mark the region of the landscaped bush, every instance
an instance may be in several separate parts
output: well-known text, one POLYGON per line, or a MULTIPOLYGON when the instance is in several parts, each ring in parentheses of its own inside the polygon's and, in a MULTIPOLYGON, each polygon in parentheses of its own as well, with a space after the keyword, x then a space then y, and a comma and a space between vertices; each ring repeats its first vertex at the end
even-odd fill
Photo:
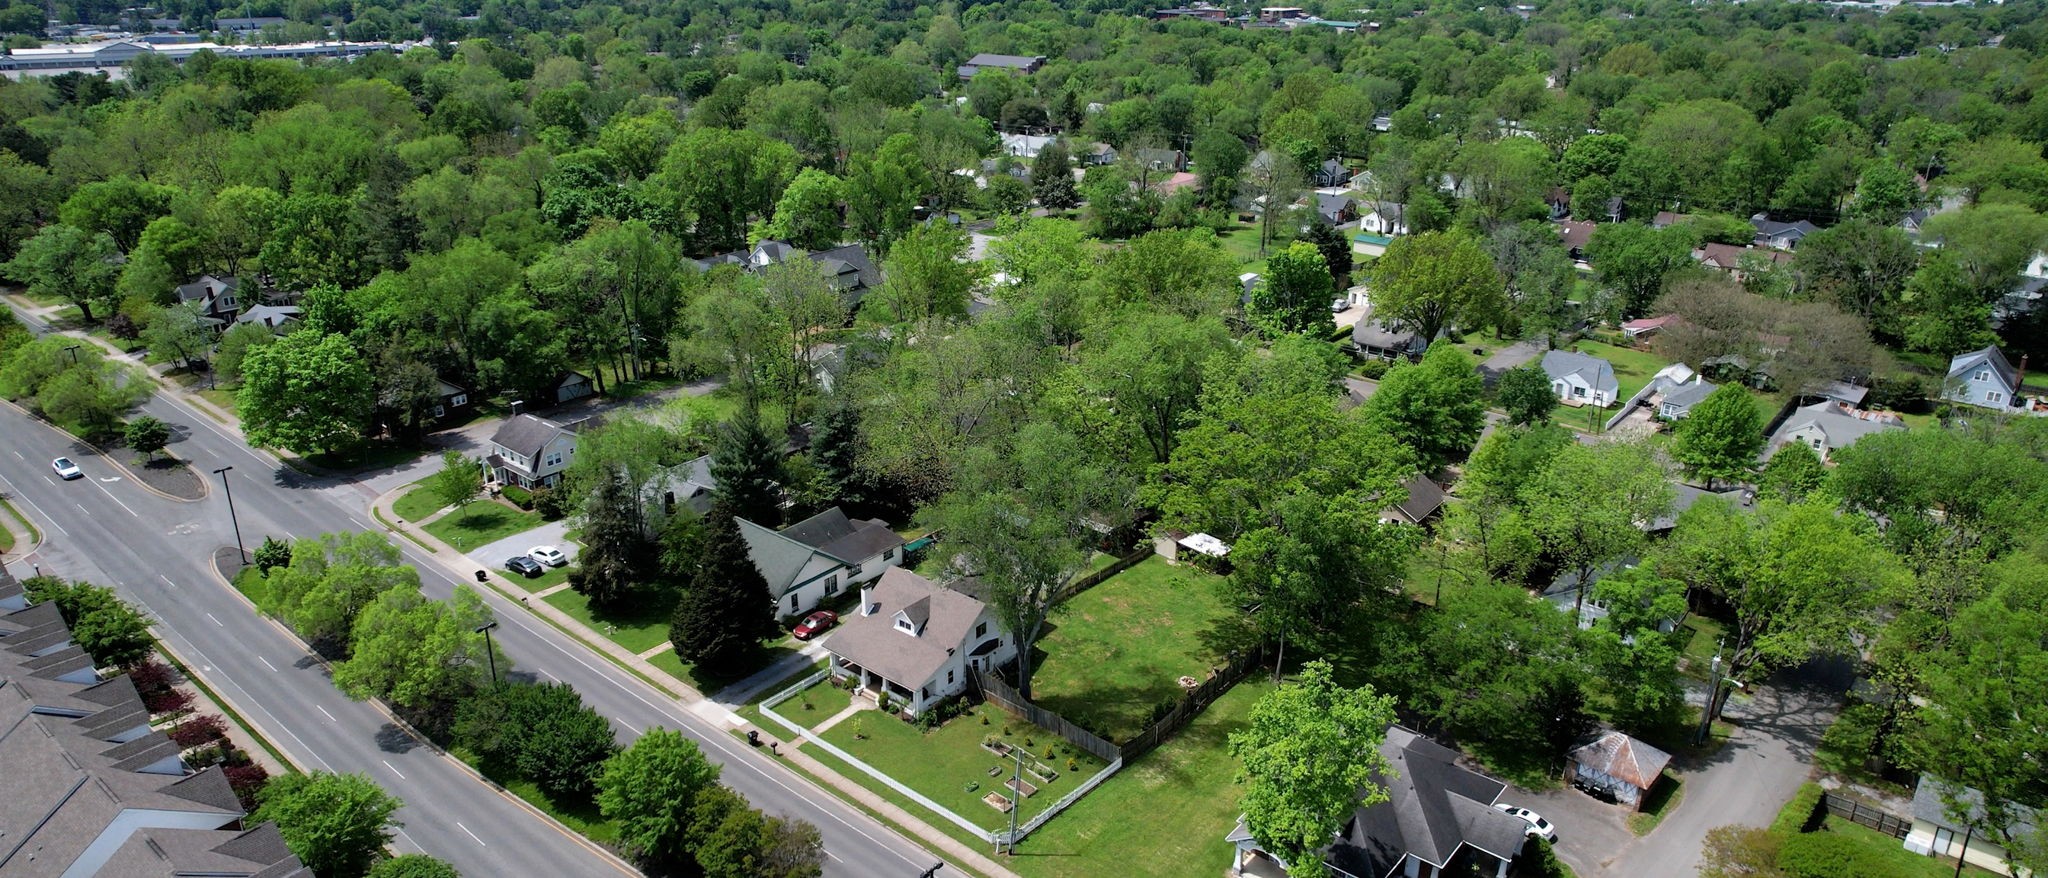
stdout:
POLYGON ((1888 871, 1885 863, 1872 861, 1865 848, 1846 836, 1825 831, 1795 834, 1785 839, 1778 855, 1778 867, 1794 878, 1864 878, 1884 874, 1888 871))
POLYGON ((524 510, 533 510, 535 503, 535 493, 517 485, 507 485, 502 490, 502 496, 508 501, 524 510))
POLYGON ((128 671, 128 676, 140 696, 147 700, 172 690, 174 677, 170 667, 161 661, 152 658, 139 663, 128 671))
POLYGON ((166 732, 173 742, 184 748, 191 748, 222 739, 226 733, 225 725, 219 717, 208 715, 201 715, 185 720, 166 732))
POLYGON ((258 569, 267 575, 274 568, 289 566, 292 555, 291 543, 267 536, 264 541, 253 554, 253 559, 258 569))
POLYGON ((223 773, 243 807, 251 811, 255 809, 258 795, 270 779, 267 770, 260 764, 245 761, 240 764, 231 763, 223 766, 223 773))
POLYGON ((1389 367, 1386 361, 1376 358, 1370 358, 1361 362, 1358 371, 1363 377, 1373 380, 1378 380, 1384 376, 1389 367))
POLYGON ((551 521, 561 519, 571 511, 569 498, 558 489, 542 488, 532 491, 532 509, 545 519, 551 521))
POLYGON ((1790 834, 1806 832, 1815 823, 1821 802, 1825 792, 1818 784, 1809 782, 1801 786, 1795 795, 1780 812, 1770 828, 1774 832, 1790 834))
POLYGON ((170 688, 143 697, 145 708, 154 716, 180 713, 190 709, 193 697, 183 690, 170 688))

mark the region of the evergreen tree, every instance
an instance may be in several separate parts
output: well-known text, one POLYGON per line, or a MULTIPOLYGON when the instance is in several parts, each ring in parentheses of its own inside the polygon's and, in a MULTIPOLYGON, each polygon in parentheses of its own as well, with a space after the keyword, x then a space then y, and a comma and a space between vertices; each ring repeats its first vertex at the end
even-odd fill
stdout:
POLYGON ((715 505, 706 518, 705 550, 694 580, 687 585, 671 619, 670 639, 679 658, 713 674, 731 670, 756 650, 761 639, 775 633, 775 608, 767 584, 752 562, 731 509, 715 505))
POLYGON ((568 581, 573 590, 588 597, 594 606, 612 606, 633 594, 652 571, 657 556, 655 544, 643 529, 639 497, 620 470, 606 472, 584 505, 583 548, 579 557, 579 566, 569 574, 568 581))
POLYGON ((1030 181, 1033 194, 1041 206, 1054 210, 1066 209, 1076 205, 1078 200, 1070 156, 1064 143, 1056 141, 1043 148, 1033 162, 1030 181))
POLYGON ((717 502, 747 521, 769 527, 779 526, 781 519, 781 492, 778 484, 780 472, 780 449, 761 423, 757 407, 749 404, 720 429, 712 455, 711 473, 717 483, 717 502))
POLYGON ((1353 255, 1350 242, 1345 235, 1333 226, 1319 218, 1311 224, 1302 239, 1314 245, 1320 253, 1328 267, 1336 291, 1340 292, 1349 288, 1353 264, 1353 255))
POLYGON ((829 405, 820 415, 811 443, 811 459, 819 481, 833 500, 842 505, 860 507, 865 501, 865 484, 857 465, 859 412, 852 404, 829 405))

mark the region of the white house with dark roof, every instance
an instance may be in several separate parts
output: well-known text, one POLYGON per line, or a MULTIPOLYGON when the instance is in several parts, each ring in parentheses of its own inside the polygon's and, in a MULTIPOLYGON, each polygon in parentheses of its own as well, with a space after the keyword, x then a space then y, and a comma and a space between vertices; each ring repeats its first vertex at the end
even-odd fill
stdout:
POLYGON ((1813 223, 1803 220, 1788 222, 1773 221, 1764 212, 1751 216, 1751 222, 1756 231, 1753 241, 1754 246, 1780 250, 1794 250, 1803 238, 1819 230, 1813 223))
MULTIPOLYGON (((1970 864, 1998 874, 2031 875, 2025 868, 2015 869, 2008 861, 2008 854, 1995 837, 1972 831, 1949 814, 1944 793, 1964 806, 1972 819, 1981 819, 1985 813, 1983 793, 1975 789, 1948 784, 1929 774, 1921 774, 1910 807, 1912 826, 1903 842, 1904 849, 1917 854, 1950 858, 1961 857, 1970 864)), ((2011 829, 2016 838, 2031 838, 2038 835, 2038 811, 2023 805, 2015 805, 2022 820, 2011 829)))
POLYGON ((830 657, 830 671, 834 677, 855 679, 858 691, 875 698, 883 694, 909 704, 909 714, 919 714, 935 702, 966 690, 971 671, 992 671, 1015 656, 1015 644, 983 601, 933 582, 906 569, 893 567, 860 592, 860 606, 821 644, 830 657))
POLYGON ((880 520, 852 520, 837 506, 778 531, 743 519, 736 519, 750 557, 766 581, 778 615, 796 616, 816 608, 822 601, 858 584, 872 581, 901 565, 905 540, 880 520))
POLYGON ((222 278, 211 275, 203 275, 189 283, 176 286, 174 292, 179 304, 196 304, 201 317, 212 319, 218 325, 234 319, 240 311, 240 303, 237 296, 241 281, 233 278, 222 278))
POLYGON ((485 459, 494 481, 523 488, 548 487, 557 483, 572 462, 576 447, 578 431, 588 420, 562 423, 530 414, 519 414, 505 421, 491 437, 491 448, 485 459))
POLYGON ((202 875, 226 878, 313 878, 290 852, 274 823, 245 827, 246 814, 220 766, 193 769, 182 760, 183 748, 150 726, 150 714, 127 675, 99 680, 93 659, 75 644, 54 602, 29 605, 20 584, 0 568, 0 776, 6 795, 0 802, 0 876, 96 876, 100 878, 165 878, 202 875))
POLYGON ((1541 360, 1541 367, 1548 377, 1553 391, 1563 403, 1574 406, 1587 405, 1605 408, 1617 402, 1619 385, 1612 365, 1605 359, 1571 351, 1553 350, 1545 353, 1541 360))
POLYGON ((1958 355, 1952 358, 1942 392, 1942 398, 1950 401, 1990 408, 2009 409, 2018 404, 2022 377, 1996 346, 1958 355))
POLYGON ((1906 429, 1903 421, 1895 414, 1857 410, 1831 400, 1797 408, 1770 438, 1765 453, 1766 458, 1785 445, 1795 443, 1809 446, 1825 463, 1833 452, 1848 447, 1865 436, 1881 432, 1906 429))
MULTIPOLYGON (((1387 790, 1388 800, 1356 809, 1321 856, 1333 874, 1353 878, 1417 878, 1447 874, 1476 874, 1506 878, 1512 861, 1525 845, 1528 823, 1492 807, 1506 790, 1506 784, 1458 765, 1459 754, 1399 725, 1390 727, 1380 749, 1393 770, 1391 774, 1376 774, 1371 781, 1387 790)), ((1260 846, 1243 817, 1226 839, 1236 847, 1229 875, 1285 878, 1287 864, 1260 846)))
POLYGON ((978 53, 955 70, 961 80, 970 80, 983 69, 999 69, 1008 71, 1012 75, 1028 75, 1034 73, 1047 62, 1046 56, 1021 56, 986 53, 978 53))

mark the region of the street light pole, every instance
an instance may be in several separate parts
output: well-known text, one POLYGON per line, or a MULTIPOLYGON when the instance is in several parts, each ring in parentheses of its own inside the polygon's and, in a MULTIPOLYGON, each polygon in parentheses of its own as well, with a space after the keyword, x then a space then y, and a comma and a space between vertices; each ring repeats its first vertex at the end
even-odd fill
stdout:
POLYGON ((72 345, 65 348, 65 350, 70 356, 71 362, 74 366, 78 364, 78 357, 77 352, 81 346, 78 345, 72 345))
POLYGON ((231 483, 225 474, 235 467, 227 466, 211 471, 215 474, 221 476, 224 490, 229 507, 237 543, 238 555, 243 565, 247 565, 249 561, 232 500, 231 483))
POLYGON ((490 634, 491 630, 498 627, 498 623, 494 620, 474 629, 478 633, 482 634, 486 642, 486 652, 489 663, 491 678, 494 685, 498 682, 498 675, 495 665, 495 655, 490 634))
POLYGON ((1721 669, 1722 659, 1719 648, 1712 661, 1711 683, 1702 712, 1701 725, 1696 735, 1695 746, 1702 746, 1709 737, 1721 686, 1721 669))

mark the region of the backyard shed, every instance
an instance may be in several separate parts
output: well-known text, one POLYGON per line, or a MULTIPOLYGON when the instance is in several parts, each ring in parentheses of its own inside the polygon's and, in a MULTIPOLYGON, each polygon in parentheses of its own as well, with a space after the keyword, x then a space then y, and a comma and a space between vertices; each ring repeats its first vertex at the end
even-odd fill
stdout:
POLYGON ((1595 787, 1612 793, 1618 801, 1638 809, 1671 759, 1669 754, 1618 731, 1612 731, 1570 752, 1566 770, 1568 781, 1595 787))

